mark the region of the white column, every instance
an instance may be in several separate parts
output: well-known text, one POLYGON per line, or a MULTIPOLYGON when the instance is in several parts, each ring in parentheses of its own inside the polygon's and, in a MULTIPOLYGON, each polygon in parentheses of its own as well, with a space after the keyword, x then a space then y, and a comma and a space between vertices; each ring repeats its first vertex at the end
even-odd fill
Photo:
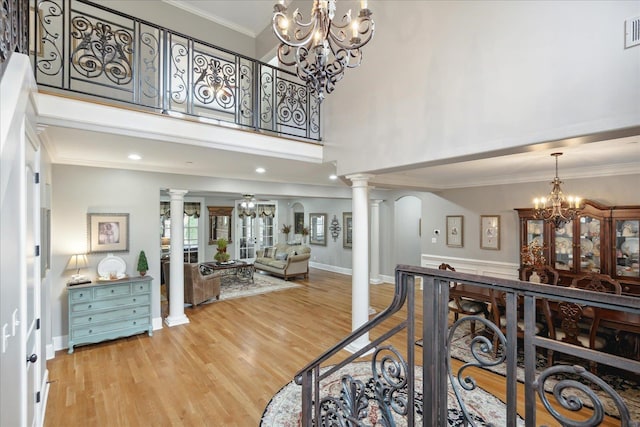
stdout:
MULTIPOLYGON (((346 177, 352 181, 352 218, 353 222, 352 265, 352 331, 369 321, 369 212, 368 181, 374 176, 367 174, 357 174, 346 177)), ((347 351, 356 352, 369 343, 369 335, 365 334, 347 347, 347 351)))
POLYGON ((184 196, 188 190, 180 190, 170 189, 169 192, 171 199, 170 205, 171 225, 170 256, 170 273, 169 316, 165 318, 165 322, 169 327, 189 323, 189 321, 184 312, 184 225, 183 221, 184 203, 184 196))
POLYGON ((384 200, 373 200, 371 203, 371 238, 370 261, 371 265, 370 284, 381 284, 383 281, 380 275, 380 217, 379 213, 380 203, 384 200))

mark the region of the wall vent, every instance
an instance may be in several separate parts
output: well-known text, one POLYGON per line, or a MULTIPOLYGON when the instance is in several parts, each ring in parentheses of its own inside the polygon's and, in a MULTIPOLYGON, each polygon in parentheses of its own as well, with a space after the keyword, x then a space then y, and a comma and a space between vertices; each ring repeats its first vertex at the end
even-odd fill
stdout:
POLYGON ((630 18, 625 21, 625 48, 629 48, 640 44, 640 16, 630 18))

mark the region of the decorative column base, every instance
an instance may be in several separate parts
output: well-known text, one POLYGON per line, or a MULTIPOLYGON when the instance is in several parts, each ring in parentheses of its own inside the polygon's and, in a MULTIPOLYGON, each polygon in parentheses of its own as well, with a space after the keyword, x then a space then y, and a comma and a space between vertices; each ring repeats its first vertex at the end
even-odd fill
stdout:
POLYGON ((171 327, 190 323, 190 322, 187 316, 183 314, 182 316, 169 316, 164 319, 165 324, 169 327, 171 327))
MULTIPOLYGON (((367 333, 366 335, 359 338, 357 340, 345 347, 345 350, 353 354, 360 350, 370 343, 370 342, 369 338, 367 333)), ((368 355, 373 353, 374 349, 369 350, 371 351, 369 351, 362 355, 368 355)))

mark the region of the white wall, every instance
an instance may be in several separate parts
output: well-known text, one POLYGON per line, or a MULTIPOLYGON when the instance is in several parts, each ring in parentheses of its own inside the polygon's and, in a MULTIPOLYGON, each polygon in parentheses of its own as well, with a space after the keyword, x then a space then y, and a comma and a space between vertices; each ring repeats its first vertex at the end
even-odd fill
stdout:
POLYGON ((324 102, 324 124, 325 161, 337 160, 338 175, 343 175, 491 151, 640 125, 640 46, 624 50, 624 19, 640 14, 640 1, 439 1, 379 0, 371 3, 376 26, 375 38, 364 48, 364 57, 360 68, 346 70, 344 78, 324 102))
MULTIPOLYGON (((162 1, 150 2, 146 0, 96 0, 95 2, 109 8, 153 23, 169 29, 232 51, 254 58, 256 53, 255 40, 251 37, 216 23, 208 19, 192 14, 187 11, 162 1)), ((265 19, 265 25, 271 20, 267 15, 265 19)))

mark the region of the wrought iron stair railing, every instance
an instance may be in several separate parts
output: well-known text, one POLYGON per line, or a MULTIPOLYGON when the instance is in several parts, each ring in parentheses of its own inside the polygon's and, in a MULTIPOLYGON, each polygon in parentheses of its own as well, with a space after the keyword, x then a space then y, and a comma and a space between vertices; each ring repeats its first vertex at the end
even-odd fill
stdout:
POLYGON ((35 12, 31 16, 31 50, 36 81, 41 89, 58 90, 136 106, 140 108, 214 124, 218 124, 316 142, 321 141, 320 124, 320 104, 295 74, 194 38, 85 0, 37 0, 35 12))
POLYGON ((417 267, 401 265, 396 268, 394 297, 389 307, 304 367, 293 378, 302 387, 302 426, 369 426, 368 412, 375 406, 380 425, 391 426, 399 425, 448 426, 449 406, 457 405, 465 423, 475 426, 478 420, 465 402, 465 393, 476 389, 478 374, 473 368, 490 368, 500 364, 505 367, 504 385, 506 394, 504 426, 535 426, 540 407, 561 425, 599 426, 605 413, 603 399, 610 401, 622 426, 639 426, 638 420, 631 417, 628 403, 604 381, 586 368, 593 362, 640 376, 640 361, 597 351, 536 335, 536 306, 539 301, 565 301, 640 315, 640 298, 597 293, 576 289, 417 267), (451 282, 482 287, 505 293, 507 326, 505 335, 500 327, 481 316, 464 316, 450 326, 448 322, 448 295, 451 282), (468 347, 469 359, 456 371, 451 367, 452 338, 471 321, 481 324, 487 331, 472 339, 468 347), (536 351, 557 351, 574 358, 580 363, 536 369, 536 351), (524 413, 517 413, 518 393, 518 369, 524 370, 524 413), (332 376, 341 375, 340 391, 329 395, 322 386, 332 376), (370 376, 349 372, 358 359, 365 359, 371 366, 370 376), (576 413, 585 405, 592 407, 590 418, 576 413), (345 357, 343 352, 360 343, 357 351, 345 357), (524 331, 518 331, 517 319, 524 317, 524 331), (545 392, 552 377, 554 382, 553 393, 545 392), (524 355, 523 365, 518 368, 518 354, 524 355), (416 289, 419 281, 424 285, 421 292, 416 289), (567 411, 558 411, 559 406, 567 411))

